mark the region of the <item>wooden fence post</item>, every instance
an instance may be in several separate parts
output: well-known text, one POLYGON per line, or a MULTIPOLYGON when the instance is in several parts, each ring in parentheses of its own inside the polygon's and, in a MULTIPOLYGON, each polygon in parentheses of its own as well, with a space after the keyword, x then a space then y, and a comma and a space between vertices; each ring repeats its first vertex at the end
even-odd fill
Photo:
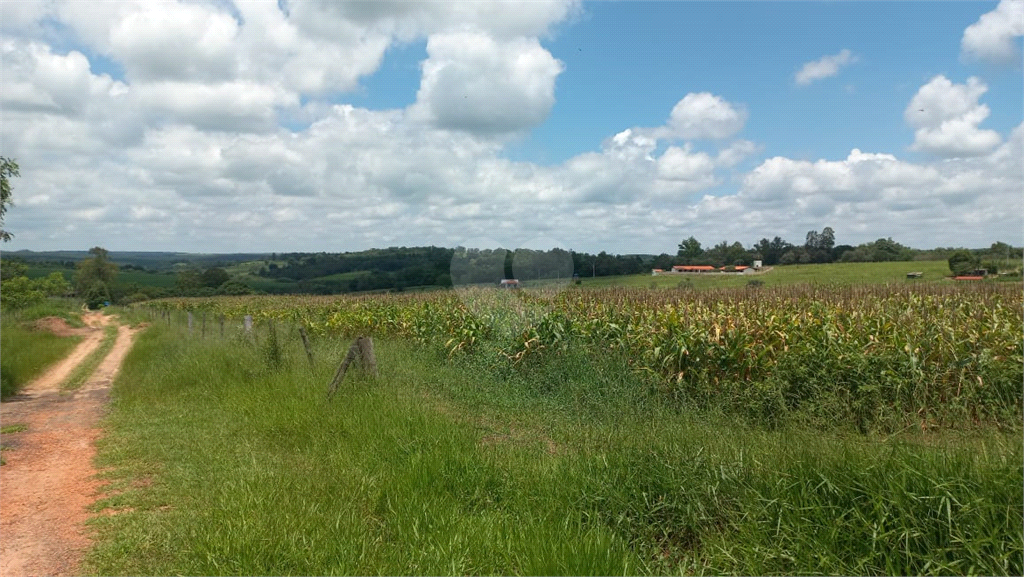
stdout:
POLYGON ((305 327, 300 325, 299 329, 299 333, 301 337, 309 362, 312 368, 314 363, 310 345, 305 327))
POLYGON ((374 376, 377 376, 377 365, 375 355, 373 348, 372 338, 359 336, 352 344, 329 386, 327 397, 329 401, 333 396, 344 377, 349 367, 353 361, 359 358, 363 369, 369 372, 374 376))
POLYGON ((364 369, 374 376, 378 376, 377 364, 374 351, 372 337, 359 337, 356 341, 359 349, 361 362, 364 369))

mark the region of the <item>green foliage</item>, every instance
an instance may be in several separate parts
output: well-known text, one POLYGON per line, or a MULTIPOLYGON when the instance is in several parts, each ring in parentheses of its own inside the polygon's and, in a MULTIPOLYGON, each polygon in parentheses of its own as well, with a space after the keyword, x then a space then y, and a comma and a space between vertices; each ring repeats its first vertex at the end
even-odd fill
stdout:
POLYGON ((4 227, 4 218, 9 206, 13 204, 12 199, 12 191, 9 179, 20 176, 19 167, 17 163, 12 159, 0 156, 0 241, 7 242, 14 236, 8 232, 4 227))
POLYGON ((22 276, 26 276, 28 269, 28 264, 22 260, 9 257, 0 258, 0 280, 13 278, 22 276))
POLYGON ((680 264, 696 264, 697 259, 701 258, 704 252, 700 242, 695 237, 691 236, 679 244, 677 255, 680 259, 680 264))
POLYGON ((203 286, 216 289, 230 280, 230 276, 223 268, 215 267, 211 267, 201 274, 199 279, 203 286))
POLYGON ((243 295, 252 294, 253 290, 248 286, 239 280, 233 279, 220 284, 217 290, 217 294, 222 295, 236 296, 243 295))
POLYGON ((952 273, 957 276, 966 274, 978 267, 978 260, 970 251, 964 250, 957 250, 949 257, 948 262, 949 268, 952 273))
POLYGON ((109 261, 109 252, 100 247, 93 247, 88 252, 94 256, 81 261, 76 265, 75 286, 78 295, 86 301, 90 308, 94 308, 100 295, 106 296, 99 303, 110 300, 110 287, 114 284, 118 271, 117 265, 109 261))
POLYGON ((25 276, 18 276, 3 279, 0 294, 0 307, 4 310, 16 310, 40 303, 46 298, 52 296, 65 296, 70 290, 70 285, 61 274, 55 272, 44 278, 30 279, 25 276))
POLYGON ((94 310, 104 306, 105 303, 109 303, 111 299, 109 290, 106 283, 96 279, 92 284, 87 287, 84 291, 80 291, 80 296, 85 302, 87 307, 94 310))

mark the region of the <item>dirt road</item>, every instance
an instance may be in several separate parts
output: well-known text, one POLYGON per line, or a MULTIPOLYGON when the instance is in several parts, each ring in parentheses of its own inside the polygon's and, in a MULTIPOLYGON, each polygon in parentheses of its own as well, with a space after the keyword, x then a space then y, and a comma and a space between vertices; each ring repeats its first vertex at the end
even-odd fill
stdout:
POLYGON ((68 356, 26 387, 21 393, 0 405, 0 422, 5 427, 22 424, 26 430, 2 435, 4 464, 0 469, 0 576, 31 575, 79 575, 81 558, 90 543, 84 525, 89 515, 87 507, 96 500, 99 486, 92 460, 95 454, 94 440, 99 436, 98 424, 103 415, 111 384, 132 344, 136 330, 120 325, 114 347, 86 383, 76 391, 61 393, 60 387, 78 364, 101 344, 104 327, 114 321, 101 313, 88 313, 83 317, 88 327, 82 330, 86 337, 68 356))

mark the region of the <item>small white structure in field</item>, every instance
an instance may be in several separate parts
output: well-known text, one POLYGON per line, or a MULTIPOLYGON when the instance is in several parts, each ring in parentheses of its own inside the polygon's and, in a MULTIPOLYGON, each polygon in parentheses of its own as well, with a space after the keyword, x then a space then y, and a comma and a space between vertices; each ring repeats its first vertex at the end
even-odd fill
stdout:
POLYGON ((762 267, 762 260, 754 260, 753 263, 753 268, 756 270, 760 270, 762 267))

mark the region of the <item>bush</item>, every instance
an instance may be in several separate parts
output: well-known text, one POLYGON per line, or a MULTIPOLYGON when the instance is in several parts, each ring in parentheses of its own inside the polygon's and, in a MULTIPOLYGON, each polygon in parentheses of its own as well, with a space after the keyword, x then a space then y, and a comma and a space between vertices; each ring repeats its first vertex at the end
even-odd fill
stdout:
POLYGON ((105 283, 101 281, 95 281, 88 287, 82 296, 85 301, 86 305, 89 309, 94 310, 99 308, 111 300, 109 289, 105 283))
POLYGON ((958 276, 966 274, 976 268, 978 263, 976 257, 966 250, 961 249, 956 251, 949 257, 948 262, 949 267, 952 273, 958 276))

